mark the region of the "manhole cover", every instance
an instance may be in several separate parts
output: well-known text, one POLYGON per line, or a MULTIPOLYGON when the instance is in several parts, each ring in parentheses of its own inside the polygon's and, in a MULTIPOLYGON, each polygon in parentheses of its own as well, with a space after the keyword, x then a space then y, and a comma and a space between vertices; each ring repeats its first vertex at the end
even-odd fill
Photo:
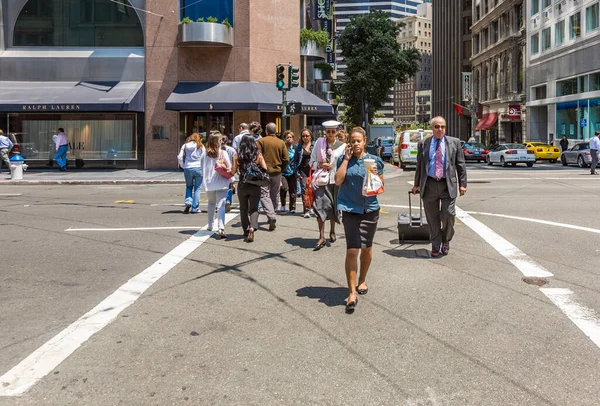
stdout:
POLYGON ((547 279, 536 277, 526 277, 522 278, 522 281, 528 284, 533 285, 539 286, 543 286, 549 283, 547 279))

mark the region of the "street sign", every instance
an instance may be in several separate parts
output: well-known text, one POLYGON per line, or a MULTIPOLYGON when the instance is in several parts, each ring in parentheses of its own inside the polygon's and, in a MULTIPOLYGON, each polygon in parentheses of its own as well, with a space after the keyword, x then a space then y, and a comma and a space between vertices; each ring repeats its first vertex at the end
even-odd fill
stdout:
POLYGON ((581 127, 586 127, 587 125, 587 120, 586 118, 582 118, 581 121, 581 127))
POLYGON ((287 104, 287 114, 290 115, 296 115, 301 114, 302 108, 302 103, 300 102, 292 101, 287 104))

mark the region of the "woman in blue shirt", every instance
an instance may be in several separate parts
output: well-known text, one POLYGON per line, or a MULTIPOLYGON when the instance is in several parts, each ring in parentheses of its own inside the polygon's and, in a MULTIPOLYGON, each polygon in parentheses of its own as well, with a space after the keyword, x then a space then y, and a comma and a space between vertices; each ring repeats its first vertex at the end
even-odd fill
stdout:
POLYGON ((372 258, 372 246, 379 216, 379 205, 376 196, 365 197, 362 193, 363 183, 365 176, 364 159, 373 159, 377 164, 371 168, 372 173, 380 177, 383 183, 383 172, 384 164, 380 157, 366 153, 366 134, 363 128, 356 127, 351 130, 349 144, 344 155, 338 159, 337 171, 335 175, 335 184, 339 186, 337 201, 337 209, 343 212, 342 221, 344 227, 347 247, 345 263, 346 276, 349 290, 349 295, 346 301, 346 313, 353 313, 358 300, 356 294, 365 294, 369 291, 366 282, 366 278, 372 258), (360 274, 357 282, 358 258, 360 252, 360 274))

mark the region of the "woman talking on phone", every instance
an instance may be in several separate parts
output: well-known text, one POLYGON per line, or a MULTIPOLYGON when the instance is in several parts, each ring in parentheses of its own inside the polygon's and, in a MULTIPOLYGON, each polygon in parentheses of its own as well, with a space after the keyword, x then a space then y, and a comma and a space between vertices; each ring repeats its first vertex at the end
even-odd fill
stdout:
POLYGON ((380 207, 376 196, 363 196, 363 184, 368 171, 374 176, 378 176, 383 185, 383 172, 384 164, 380 157, 366 153, 366 134, 363 128, 355 126, 350 133, 349 140, 344 156, 338 158, 335 176, 335 183, 339 188, 337 199, 337 207, 342 213, 342 222, 344 227, 347 248, 345 260, 345 269, 349 292, 349 296, 346 300, 346 313, 353 313, 358 301, 357 294, 366 295, 368 291, 366 278, 372 258, 372 246, 379 216, 380 207), (357 282, 358 260, 360 253, 360 274, 357 282))

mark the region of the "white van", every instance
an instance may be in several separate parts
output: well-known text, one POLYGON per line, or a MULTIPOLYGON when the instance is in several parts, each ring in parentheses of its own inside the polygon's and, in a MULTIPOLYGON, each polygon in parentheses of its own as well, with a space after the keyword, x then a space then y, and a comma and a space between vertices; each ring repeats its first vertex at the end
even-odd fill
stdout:
POLYGON ((431 130, 425 130, 419 129, 417 130, 406 130, 397 134, 392 150, 394 163, 399 165, 403 169, 408 165, 416 165, 418 150, 418 143, 425 138, 434 134, 431 130))

